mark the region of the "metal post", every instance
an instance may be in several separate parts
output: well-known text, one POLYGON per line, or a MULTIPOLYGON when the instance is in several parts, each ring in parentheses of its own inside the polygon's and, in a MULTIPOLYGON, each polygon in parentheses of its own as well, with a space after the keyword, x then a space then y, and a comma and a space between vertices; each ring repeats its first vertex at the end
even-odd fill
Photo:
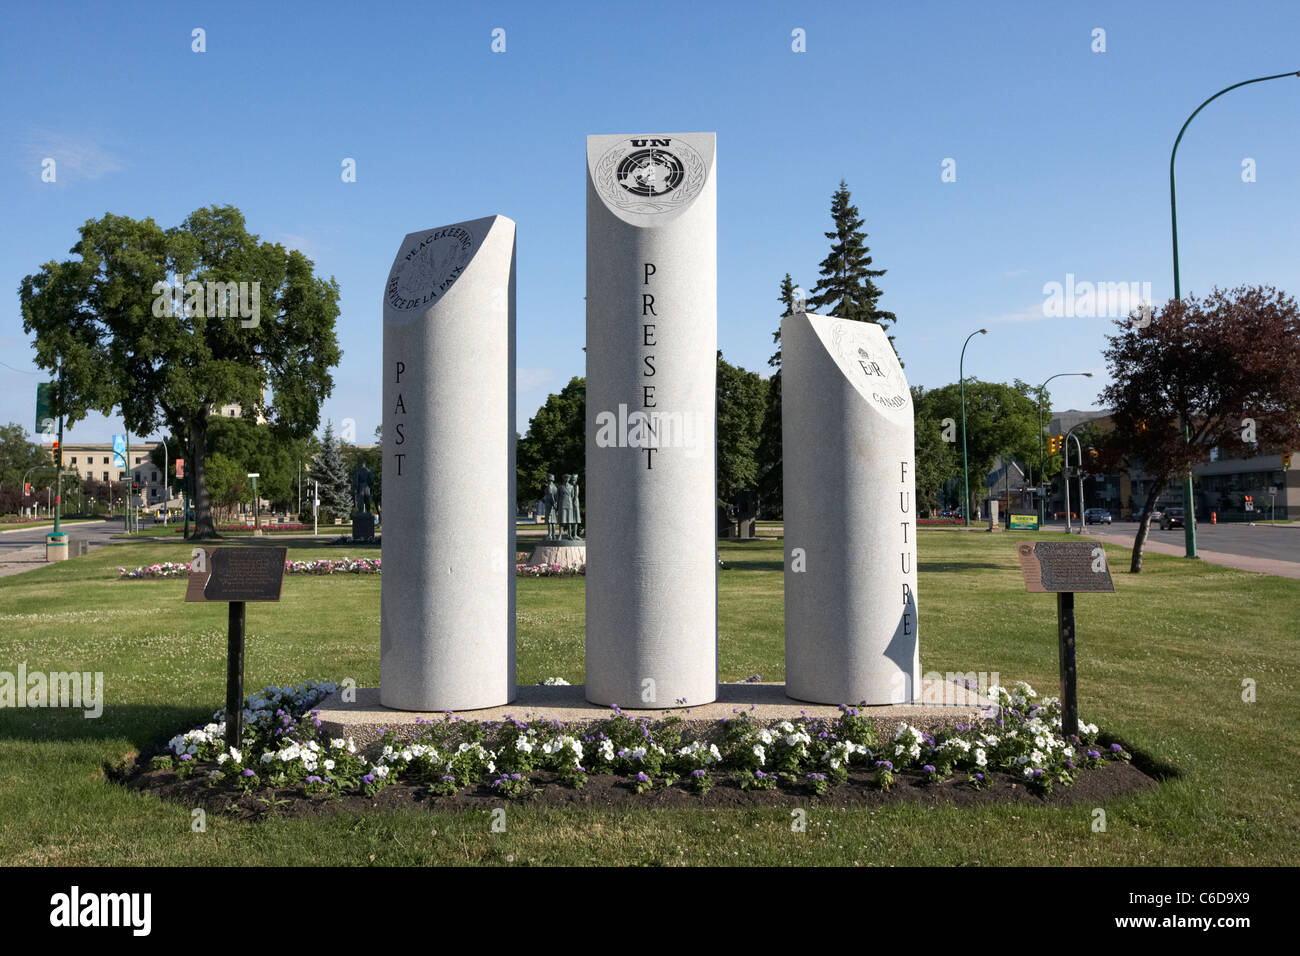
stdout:
POLYGON ((966 426, 964 391, 964 352, 971 338, 978 334, 987 334, 987 329, 980 329, 969 335, 963 345, 959 362, 959 372, 961 395, 962 432, 963 456, 963 476, 964 498, 962 509, 965 526, 970 526, 970 508, 969 479, 967 457, 966 426))
POLYGON ((59 507, 54 516, 54 533, 60 533, 60 522, 62 510, 61 498, 64 444, 63 436, 62 389, 64 378, 61 362, 60 361, 59 374, 59 380, 60 388, 58 418, 58 451, 56 457, 56 482, 57 490, 54 503, 59 507))
POLYGON ((1074 592, 1057 592, 1058 614, 1058 640, 1063 734, 1067 739, 1078 734, 1077 669, 1076 662, 1076 642, 1074 608, 1074 592))
MULTIPOLYGON (((1171 151, 1170 166, 1170 191, 1174 294, 1175 300, 1181 300, 1181 294, 1177 227, 1175 162, 1177 149, 1188 126, 1205 106, 1225 93, 1242 86, 1290 76, 1300 77, 1300 71, 1250 79, 1234 84, 1219 91, 1204 101, 1187 119, 1180 130, 1171 151)), ((1185 557, 1197 558, 1193 476, 1190 468, 1185 476, 1184 495, 1185 557)), ((1190 424, 1186 416, 1186 409, 1180 409, 1185 439, 1190 442, 1190 424)))
POLYGON ((229 603, 228 620, 228 655, 226 709, 226 730, 225 741, 227 747, 242 747, 242 718, 245 624, 246 603, 233 601, 229 603))
POLYGON ((1070 504, 1068 462, 1068 439, 1063 452, 1063 461, 1062 480, 1064 491, 1065 519, 1067 523, 1067 534, 1072 534, 1073 530, 1071 517, 1070 504))
POLYGON ((1068 438, 1072 437, 1075 442, 1078 460, 1077 465, 1077 476, 1079 492, 1080 522, 1080 534, 1086 530, 1084 514, 1086 507, 1084 495, 1082 455, 1081 446, 1077 436, 1072 429, 1067 438, 1067 447, 1066 458, 1068 462, 1068 438))

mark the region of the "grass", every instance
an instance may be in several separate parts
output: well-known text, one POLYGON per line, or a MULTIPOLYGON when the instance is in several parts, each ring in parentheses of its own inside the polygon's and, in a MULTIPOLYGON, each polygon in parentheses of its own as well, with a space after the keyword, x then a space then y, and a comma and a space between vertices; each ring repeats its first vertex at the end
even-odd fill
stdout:
MULTIPOLYGON (((642 864, 1116 864, 1121 865, 1296 864, 1300 812, 1294 768, 1300 745, 1295 629, 1300 583, 1149 553, 1141 576, 1127 574, 1127 549, 1108 547, 1117 593, 1079 596, 1076 607, 1082 716, 1182 771, 1156 789, 1107 804, 1107 832, 1092 832, 1093 808, 1051 809, 1020 805, 967 810, 911 804, 873 808, 810 807, 807 832, 791 832, 789 810, 538 810, 510 804, 506 833, 492 833, 487 813, 405 812, 239 823, 209 813, 206 833, 192 833, 190 809, 126 791, 106 780, 104 770, 149 742, 204 720, 224 699, 225 606, 182 603, 183 581, 118 581, 117 567, 188 559, 185 544, 143 539, 0 581, 0 670, 103 670, 108 703, 99 721, 60 710, 0 710, 0 864, 373 864, 642 864), (1257 703, 1242 702, 1242 681, 1256 681, 1257 703)), ((1054 600, 1024 592, 1014 546, 1033 534, 993 535, 922 529, 919 538, 919 625, 923 670, 998 671, 1005 683, 1024 678, 1045 695, 1055 693, 1057 678, 1054 600)), ((281 603, 249 605, 246 684, 250 689, 314 677, 374 685, 379 680, 379 577, 287 577, 281 603)), ((719 642, 722 679, 783 677, 782 543, 761 540, 721 544, 719 642)), ((519 681, 528 684, 552 675, 582 681, 584 580, 522 578, 518 583, 519 681)), ((323 547, 318 541, 288 540, 292 558, 375 556, 378 549, 323 547)))

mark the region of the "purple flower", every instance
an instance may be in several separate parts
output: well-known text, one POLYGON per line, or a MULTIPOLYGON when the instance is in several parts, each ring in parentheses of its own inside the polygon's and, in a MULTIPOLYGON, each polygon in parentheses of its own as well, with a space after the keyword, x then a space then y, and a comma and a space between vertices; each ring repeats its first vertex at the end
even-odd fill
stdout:
POLYGON ((1040 769, 1034 769, 1032 774, 1035 779, 1044 775, 1044 771, 1040 769))
POLYGON ((825 774, 819 773, 813 772, 815 773, 809 773, 807 776, 809 780, 818 781, 823 781, 827 778, 825 774))
POLYGON ((894 768, 891 761, 885 760, 880 761, 876 761, 874 765, 884 769, 891 772, 894 768))
POLYGON ((183 754, 178 757, 182 761, 189 761, 193 759, 191 755, 187 754, 183 754))
POLYGON ((692 772, 692 776, 698 778, 703 777, 707 775, 707 771, 703 769, 697 769, 692 772))
POLYGON ((927 764, 921 768, 924 772, 929 773, 936 773, 936 768, 932 765, 927 764))
POLYGON ((985 778, 984 774, 978 772, 974 775, 977 780, 984 780, 985 778))
POLYGON ((314 775, 307 777, 305 782, 310 784, 311 783, 321 783, 323 782, 321 777, 314 775))
POLYGON ((1122 751, 1122 747, 1119 743, 1114 743, 1110 745, 1110 751, 1113 753, 1118 753, 1122 751))
POLYGON ((1089 758, 1094 759, 1099 759, 1101 755, 1100 752, 1094 749, 1089 749, 1086 753, 1089 758))
POLYGON ((250 777, 254 776, 254 771, 251 769, 246 769, 242 772, 242 776, 246 777, 250 777))
POLYGON ((638 772, 636 780, 641 783, 649 783, 650 781, 649 777, 643 772, 638 772))
POLYGON ((373 774, 367 774, 363 776, 362 781, 365 784, 370 784, 374 782, 375 778, 373 774))

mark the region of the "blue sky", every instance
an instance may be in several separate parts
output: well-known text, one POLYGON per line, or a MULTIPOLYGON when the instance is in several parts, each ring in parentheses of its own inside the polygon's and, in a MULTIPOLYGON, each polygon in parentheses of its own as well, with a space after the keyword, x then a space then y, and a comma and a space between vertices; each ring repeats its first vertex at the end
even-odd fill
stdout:
MULTIPOLYGON (((1039 382, 1058 371, 1094 371, 1097 377, 1057 379, 1053 407, 1095 407, 1111 318, 1043 316, 1044 285, 1054 281, 1148 283, 1157 303, 1172 295, 1167 157, 1180 125, 1204 98, 1238 80, 1300 69, 1300 4, 1252 3, 684 3, 664 1, 647 6, 601 3, 40 4, 9 7, 0 46, 6 89, 0 104, 0 289, 0 419, 33 428, 36 370, 20 316, 17 285, 45 261, 66 258, 81 223, 109 212, 175 225, 201 205, 236 204, 256 234, 300 249, 342 287, 339 335, 344 355, 321 418, 352 419, 363 443, 380 420, 381 290, 402 236, 414 230, 500 213, 518 222, 518 403, 520 432, 548 393, 584 371, 585 135, 716 130, 718 146, 718 338, 727 360, 767 374, 783 274, 811 289, 828 246, 830 194, 844 177, 863 217, 885 307, 898 314, 897 344, 911 382, 933 388, 957 380, 961 341, 984 325, 966 353, 967 373, 987 380, 1039 382), (57 160, 57 182, 41 181, 43 158, 57 160), (356 159, 357 182, 341 182, 343 159, 356 159), (191 51, 193 28, 205 29, 207 53, 191 51), (506 52, 491 52, 493 29, 505 29, 506 52), (792 52, 794 29, 806 31, 806 52, 792 52), (940 179, 947 158, 955 160, 955 182, 940 179), (1105 52, 1093 52, 1095 29, 1105 30, 1105 52)), ((1300 292, 1300 77, 1236 89, 1209 106, 1190 127, 1178 154, 1179 228, 1184 294, 1259 282, 1300 292), (1254 159, 1255 182, 1242 182, 1244 160, 1254 159)), ((93 416, 67 433, 70 440, 105 441, 119 423, 93 416)))

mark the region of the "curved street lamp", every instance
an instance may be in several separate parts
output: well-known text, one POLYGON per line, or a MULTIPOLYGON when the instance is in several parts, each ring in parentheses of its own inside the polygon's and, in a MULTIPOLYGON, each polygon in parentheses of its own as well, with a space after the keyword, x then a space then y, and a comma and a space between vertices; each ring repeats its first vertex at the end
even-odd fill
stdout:
POLYGON ((1047 384, 1056 377, 1075 376, 1092 377, 1092 372, 1081 372, 1079 373, 1058 373, 1045 380, 1038 388, 1039 399, 1038 404, 1038 415, 1039 419, 1038 438, 1040 463, 1039 484, 1043 492, 1039 495, 1038 508, 1040 528, 1045 522, 1045 491, 1046 487, 1042 436, 1043 438, 1043 403, 1044 391, 1047 384))
MULTIPOLYGON (((1174 294, 1176 300, 1181 300, 1176 207, 1175 162, 1177 149, 1188 126, 1204 107, 1225 93, 1245 85, 1288 77, 1300 77, 1300 70, 1246 80, 1224 88, 1207 99, 1190 115, 1181 128, 1171 151, 1170 166, 1170 192, 1173 262, 1174 294)), ((1193 478, 1190 467, 1185 477, 1184 494, 1184 509, 1190 520, 1185 520, 1185 557, 1197 558, 1193 478)), ((1180 409, 1185 440, 1190 442, 1191 425, 1186 414, 1186 409, 1180 409)))
POLYGON ((964 392, 964 352, 969 341, 977 334, 987 334, 987 329, 979 329, 970 334, 964 342, 959 363, 959 375, 961 386, 961 403, 962 425, 964 499, 962 509, 966 527, 970 525, 970 505, 967 458, 966 423, 964 392))

